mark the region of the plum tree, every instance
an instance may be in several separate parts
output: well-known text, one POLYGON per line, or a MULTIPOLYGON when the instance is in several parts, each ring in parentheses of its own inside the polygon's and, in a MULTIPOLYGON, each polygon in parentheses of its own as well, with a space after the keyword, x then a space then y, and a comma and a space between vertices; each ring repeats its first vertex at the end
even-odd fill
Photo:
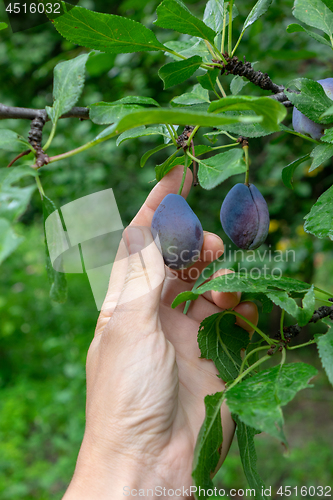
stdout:
POLYGON ((264 242, 268 234, 269 222, 269 214, 267 204, 259 190, 252 184, 248 184, 237 183, 229 192, 222 203, 220 217, 222 226, 225 232, 232 241, 241 249, 256 249, 264 242))
POLYGON ((199 258, 203 242, 203 230, 200 221, 183 197, 177 194, 168 194, 162 201, 156 210, 154 214, 151 226, 152 234, 155 240, 157 234, 159 239, 159 245, 166 265, 171 268, 176 270, 186 268, 190 266, 199 258))
MULTIPOLYGON (((325 128, 331 127, 333 125, 326 125, 317 123, 313 121, 306 116, 302 113, 294 106, 292 118, 292 122, 294 130, 299 133, 305 134, 311 136, 314 140, 319 140, 324 133, 325 128)), ((333 100, 333 78, 327 78, 316 81, 323 87, 326 94, 329 98, 333 100)))

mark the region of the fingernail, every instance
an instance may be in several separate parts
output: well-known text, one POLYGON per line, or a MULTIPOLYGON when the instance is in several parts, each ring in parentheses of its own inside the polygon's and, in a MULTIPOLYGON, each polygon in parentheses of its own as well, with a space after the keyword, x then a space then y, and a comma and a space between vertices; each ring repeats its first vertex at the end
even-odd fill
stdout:
POLYGON ((131 255, 141 251, 144 248, 145 244, 144 235, 142 231, 139 227, 132 226, 125 229, 124 234, 124 240, 128 250, 129 254, 131 255))
POLYGON ((222 244, 223 246, 223 241, 217 234, 209 232, 206 233, 206 234, 214 237, 219 240, 222 244))

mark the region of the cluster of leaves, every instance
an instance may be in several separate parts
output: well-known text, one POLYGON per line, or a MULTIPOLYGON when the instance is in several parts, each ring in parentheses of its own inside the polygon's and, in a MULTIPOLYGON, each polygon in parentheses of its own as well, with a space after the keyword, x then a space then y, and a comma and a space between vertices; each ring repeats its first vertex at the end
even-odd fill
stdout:
MULTIPOLYGON (((165 148, 174 147, 174 152, 161 164, 156 167, 156 179, 160 180, 177 164, 185 164, 187 156, 199 164, 198 178, 203 189, 212 189, 229 177, 246 171, 247 165, 240 144, 232 134, 253 138, 262 137, 277 131, 295 133, 281 124, 286 115, 286 107, 272 98, 238 94, 247 84, 241 77, 235 76, 230 85, 231 96, 226 94, 218 77, 224 63, 224 46, 228 26, 228 51, 231 56, 238 47, 244 33, 270 6, 272 0, 258 0, 246 19, 236 44, 232 48, 232 22, 238 11, 233 2, 208 0, 202 21, 194 16, 180 0, 164 0, 157 9, 157 26, 189 35, 189 40, 160 43, 153 32, 142 25, 127 18, 90 11, 81 7, 68 8, 62 1, 63 14, 52 21, 59 33, 72 42, 91 49, 114 54, 139 51, 161 51, 174 59, 158 71, 166 89, 183 82, 200 70, 196 85, 188 92, 172 99, 169 107, 161 107, 157 101, 144 96, 129 96, 113 102, 99 102, 89 105, 89 117, 97 125, 108 125, 94 139, 74 150, 52 158, 51 163, 74 155, 116 136, 118 145, 129 139, 156 135, 163 137, 164 143, 145 153, 140 163, 144 166, 149 157, 165 148), (179 149, 177 131, 179 126, 190 124, 195 127, 190 141, 200 126, 214 128, 205 135, 212 145, 197 144, 191 154, 186 147, 183 156, 178 156, 179 149), (226 145, 214 147, 216 137, 221 133, 232 141, 226 145), (228 148, 226 152, 214 153, 221 148, 228 148), (208 153, 209 158, 199 158, 208 153)), ((220 406, 225 399, 237 423, 238 443, 246 477, 260 499, 262 482, 256 470, 256 457, 253 439, 256 433, 264 431, 284 442, 282 407, 290 401, 298 391, 304 388, 316 373, 314 368, 303 363, 285 365, 285 353, 290 347, 284 342, 269 338, 256 327, 261 342, 249 343, 248 334, 234 324, 234 313, 227 311, 205 319, 197 336, 202 357, 213 360, 227 386, 225 392, 206 397, 206 418, 199 436, 195 455, 193 476, 196 484, 207 489, 212 486, 211 475, 218 462, 222 436, 220 406), (277 351, 282 351, 282 364, 263 371, 256 370, 277 351), (258 352, 273 350, 259 359, 258 352), (246 349, 244 359, 240 355, 241 349, 246 349)), ((315 309, 316 287, 291 279, 253 279, 236 273, 232 278, 223 276, 204 284, 197 282, 192 291, 179 295, 172 306, 195 299, 207 290, 243 292, 243 299, 260 300, 268 313, 274 303, 294 317, 301 327, 310 321, 315 309), (296 301, 302 298, 302 308, 296 301)), ((53 202, 45 196, 36 168, 22 166, 11 169, 0 169, 1 232, 0 259, 6 258, 20 242, 10 226, 26 209, 36 185, 12 186, 26 176, 34 176, 42 196, 45 218, 56 209, 53 202)), ((47 150, 52 143, 59 118, 76 104, 82 91, 86 65, 90 55, 85 53, 69 61, 58 64, 54 72, 53 107, 45 107, 52 124, 51 134, 43 149, 47 150)), ((331 101, 318 83, 307 79, 298 79, 291 82, 301 93, 286 91, 286 95, 297 108, 312 120, 326 124, 332 121, 331 101)), ((333 14, 327 1, 296 0, 294 14, 297 19, 326 33, 324 37, 299 25, 289 25, 287 32, 304 31, 321 43, 332 46, 332 27, 333 14)), ((332 187, 321 196, 308 215, 305 229, 320 238, 332 237, 332 187)), ((317 344, 324 368, 332 384, 333 337, 330 332, 309 341, 317 344)), ((329 129, 311 153, 313 170, 333 155, 333 133, 329 129)), ((0 147, 19 152, 32 148, 29 142, 11 130, 2 131, 0 147)), ((55 272, 47 256, 53 298, 62 301, 66 294, 66 285, 60 274, 55 272)), ((295 168, 310 156, 306 155, 286 167, 283 172, 283 181, 290 187, 295 168)))
MULTIPOLYGON (((256 458, 254 439, 256 433, 265 432, 287 444, 283 429, 283 419, 282 406, 286 405, 301 389, 308 387, 309 380, 315 376, 317 371, 313 366, 303 363, 284 364, 286 350, 298 348, 302 346, 289 347, 289 340, 282 342, 277 339, 268 338, 260 329, 249 323, 260 336, 260 341, 249 342, 249 334, 235 324, 235 318, 238 314, 229 310, 209 316, 201 323, 198 335, 198 342, 202 357, 213 360, 221 378, 227 383, 225 391, 205 398, 206 410, 206 418, 198 438, 194 466, 193 477, 197 484, 210 490, 213 485, 211 478, 218 462, 218 451, 222 444, 221 421, 220 406, 225 399, 237 425, 237 435, 240 454, 245 474, 251 488, 255 489, 257 499, 267 498, 262 495, 262 481, 256 470, 256 458), (281 363, 273 368, 257 371, 261 364, 268 360, 276 352, 282 352, 281 363), (262 351, 266 351, 266 355, 259 358, 258 354, 262 351), (246 351, 241 359, 241 350, 246 351)), ((176 307, 184 301, 196 300, 200 295, 210 290, 222 292, 230 292, 241 291, 243 299, 257 300, 262 302, 264 311, 270 312, 274 303, 297 319, 299 325, 305 326, 312 318, 315 308, 315 292, 320 290, 303 282, 289 278, 260 278, 252 279, 245 275, 236 273, 231 275, 224 275, 207 282, 201 276, 191 292, 180 293, 173 302, 172 307, 176 307), (299 307, 295 299, 302 297, 303 307, 299 307)), ((333 386, 332 358, 333 352, 333 331, 329 330, 327 334, 317 335, 306 344, 317 343, 319 353, 324 368, 333 386)), ((218 269, 218 262, 211 264, 211 271, 218 269)), ((283 339, 283 313, 281 321, 281 330, 283 339)))

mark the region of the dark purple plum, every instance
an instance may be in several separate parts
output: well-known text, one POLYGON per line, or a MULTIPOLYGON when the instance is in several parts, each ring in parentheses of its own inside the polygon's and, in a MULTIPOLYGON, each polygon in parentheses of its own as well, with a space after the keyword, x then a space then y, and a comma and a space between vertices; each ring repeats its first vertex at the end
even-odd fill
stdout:
MULTIPOLYGON (((292 120, 293 127, 296 132, 307 135, 311 136, 314 140, 320 140, 320 139, 324 133, 324 130, 332 126, 331 124, 327 125, 319 124, 313 121, 307 117, 302 113, 294 106, 292 120)), ((322 86, 326 94, 329 98, 333 100, 333 78, 329 78, 316 81, 322 86)))
POLYGON ((269 227, 269 214, 267 204, 259 190, 252 184, 249 185, 237 183, 229 192, 222 203, 220 217, 222 226, 225 232, 232 241, 241 249, 256 249, 264 242, 267 236, 269 227))
POLYGON ((162 201, 156 210, 153 217, 151 226, 152 234, 155 239, 158 234, 160 247, 166 265, 172 269, 178 270, 190 267, 199 258, 203 242, 203 230, 200 221, 183 197, 176 194, 168 194, 162 201))

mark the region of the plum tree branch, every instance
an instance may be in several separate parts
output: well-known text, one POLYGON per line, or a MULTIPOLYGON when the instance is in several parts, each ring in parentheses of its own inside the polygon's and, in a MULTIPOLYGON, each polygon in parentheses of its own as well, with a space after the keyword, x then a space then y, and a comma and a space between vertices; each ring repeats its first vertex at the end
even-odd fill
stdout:
MULTIPOLYGON (((26 119, 31 120, 42 117, 45 119, 45 122, 49 121, 50 119, 44 109, 37 109, 17 107, 7 106, 1 103, 0 104, 0 119, 26 119)), ((73 107, 70 111, 62 115, 59 119, 68 118, 78 118, 81 120, 89 119, 89 109, 84 107, 73 107)))
MULTIPOLYGON (((284 339, 283 339, 280 331, 275 335, 275 339, 279 340, 283 340, 287 344, 295 337, 300 333, 302 328, 296 322, 296 324, 288 326, 283 327, 283 333, 284 339)), ((310 323, 315 323, 323 318, 328 317, 333 321, 333 305, 331 306, 322 306, 315 310, 309 322, 310 323)), ((329 301, 333 303, 333 298, 330 298, 329 301)))
MULTIPOLYGON (((275 84, 268 75, 269 74, 254 70, 250 62, 247 62, 244 55, 244 62, 240 61, 237 56, 230 56, 226 53, 223 55, 227 62, 227 64, 223 63, 223 61, 213 61, 222 64, 221 74, 230 74, 242 76, 250 81, 264 90, 270 90, 274 95, 270 97, 282 103, 286 107, 291 107, 292 104, 284 92, 285 88, 284 86, 275 84)), ((289 89, 287 91, 300 93, 289 89)))
MULTIPOLYGON (((51 120, 44 109, 38 109, 26 108, 7 106, 1 103, 0 104, 0 119, 26 119, 31 120, 31 126, 28 137, 29 142, 35 151, 36 159, 36 167, 39 168, 49 163, 51 158, 44 152, 42 146, 42 138, 43 128, 46 122, 51 120)), ((89 109, 82 107, 73 107, 70 111, 62 115, 60 118, 77 118, 81 120, 89 119, 89 109)), ((10 167, 19 157, 18 155, 8 166, 10 167)))

